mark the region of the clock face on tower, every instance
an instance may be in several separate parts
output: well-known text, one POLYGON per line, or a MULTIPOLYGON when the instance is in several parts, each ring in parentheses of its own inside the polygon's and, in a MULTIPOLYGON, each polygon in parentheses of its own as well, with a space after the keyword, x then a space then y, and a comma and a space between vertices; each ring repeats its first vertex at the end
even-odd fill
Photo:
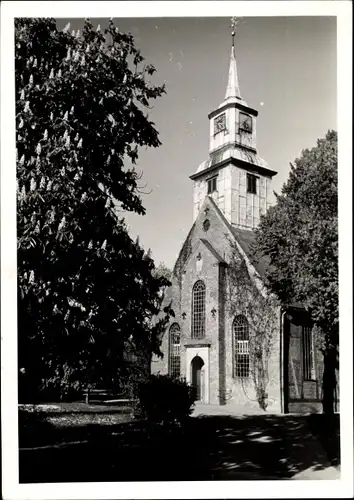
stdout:
POLYGON ((225 112, 214 119, 214 134, 216 134, 226 129, 226 117, 225 112))
POLYGON ((251 133, 252 131, 252 119, 249 115, 242 113, 240 113, 240 130, 247 133, 251 133))

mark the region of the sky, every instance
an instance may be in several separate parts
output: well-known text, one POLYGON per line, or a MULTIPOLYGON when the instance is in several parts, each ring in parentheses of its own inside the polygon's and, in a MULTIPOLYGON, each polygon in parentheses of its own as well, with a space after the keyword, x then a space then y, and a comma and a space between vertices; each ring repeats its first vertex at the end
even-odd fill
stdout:
MULTIPOLYGON (((146 250, 150 248, 156 264, 163 262, 171 269, 193 222, 193 181, 188 178, 208 156, 209 127, 208 114, 222 102, 226 91, 231 44, 230 18, 177 18, 114 18, 120 30, 131 32, 147 63, 153 64, 158 72, 152 77, 155 84, 166 82, 166 95, 153 103, 153 109, 148 112, 158 131, 162 146, 155 149, 141 149, 137 168, 143 175, 141 182, 145 185, 143 199, 146 215, 127 213, 125 217, 132 237, 139 236, 139 241, 146 250)), ((257 122, 257 153, 268 162, 270 168, 278 172, 272 183, 273 190, 279 193, 289 174, 290 165, 301 153, 303 149, 315 146, 317 139, 323 137, 329 129, 337 129, 337 116, 336 17, 244 17, 237 28, 235 42, 237 63, 241 94, 247 104, 259 111, 257 122)), ((83 28, 83 19, 57 19, 57 28, 61 29, 70 21, 72 29, 83 28)), ((90 19, 94 25, 99 24, 103 30, 109 19, 90 19)))

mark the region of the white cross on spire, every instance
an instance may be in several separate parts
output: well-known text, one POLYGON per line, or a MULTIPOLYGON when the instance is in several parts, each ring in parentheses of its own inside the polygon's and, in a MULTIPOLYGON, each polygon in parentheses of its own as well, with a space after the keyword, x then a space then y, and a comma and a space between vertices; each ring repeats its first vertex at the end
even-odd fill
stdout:
POLYGON ((232 28, 231 36, 232 34, 232 45, 234 45, 234 37, 236 33, 236 27, 240 24, 241 18, 233 17, 231 19, 231 23, 230 27, 232 28))

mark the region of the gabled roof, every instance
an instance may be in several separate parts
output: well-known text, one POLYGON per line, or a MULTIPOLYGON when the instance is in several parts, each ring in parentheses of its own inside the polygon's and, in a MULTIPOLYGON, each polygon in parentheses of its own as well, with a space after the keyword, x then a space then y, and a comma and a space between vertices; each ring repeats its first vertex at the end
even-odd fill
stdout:
MULTIPOLYGON (((258 259, 254 256, 252 246, 255 241, 255 233, 250 230, 244 230, 236 228, 229 223, 213 199, 209 196, 207 196, 200 211, 202 213, 206 205, 211 205, 216 214, 221 222, 227 230, 231 238, 235 238, 253 266, 258 274, 263 279, 265 274, 265 270, 267 263, 267 258, 261 258, 258 259)), ((199 217, 198 216, 191 228, 179 254, 174 267, 174 275, 178 265, 190 242, 192 234, 199 217)), ((226 263, 224 259, 220 255, 214 248, 210 242, 203 238, 199 238, 220 263, 226 263)))
MULTIPOLYGON (((190 255, 190 250, 191 250, 190 246, 193 233, 198 220, 201 215, 200 215, 209 204, 213 209, 217 208, 216 213, 219 216, 221 213, 213 201, 211 197, 207 196, 204 201, 199 213, 190 230, 183 244, 175 263, 173 270, 173 274, 176 275, 177 270, 180 263, 184 255, 190 255)), ((200 238, 201 242, 202 241, 218 260, 221 259, 224 263, 224 260, 212 246, 209 242, 206 243, 207 240, 200 238), (209 248, 208 244, 209 243, 210 247, 209 248)), ((224 219, 221 220, 224 222, 224 219)))
MULTIPOLYGON (((251 230, 242 229, 232 226, 227 220, 224 215, 215 202, 211 197, 207 196, 200 211, 200 214, 207 205, 211 205, 219 219, 224 226, 231 238, 235 239, 239 246, 246 256, 249 262, 262 282, 264 283, 265 272, 269 262, 269 258, 262 256, 256 256, 255 252, 256 236, 255 232, 251 230)), ((186 247, 190 244, 191 237, 199 216, 198 216, 187 236, 174 266, 174 275, 176 270, 177 265, 182 257, 186 247)), ((220 264, 227 264, 209 241, 203 238, 198 239, 204 244, 220 264)), ((288 305, 288 309, 294 308, 299 309, 304 309, 303 304, 293 302, 288 305)), ((165 297, 166 299, 172 296, 170 289, 169 292, 165 297)))
POLYGON ((226 264, 225 260, 221 257, 219 253, 217 252, 209 241, 203 238, 200 238, 201 242, 203 243, 216 259, 220 264, 226 264))
POLYGON ((267 266, 269 261, 266 257, 256 258, 254 251, 256 240, 256 235, 254 231, 250 230, 243 230, 238 228, 232 227, 232 230, 235 236, 235 237, 257 271, 261 278, 264 278, 265 274, 265 270, 267 266))
POLYGON ((263 279, 265 275, 265 270, 268 264, 268 259, 265 257, 260 257, 256 258, 253 249, 254 244, 255 246, 256 237, 255 232, 251 230, 241 229, 235 227, 228 222, 226 218, 213 199, 209 198, 219 216, 223 221, 228 228, 230 232, 238 242, 242 249, 245 253, 261 278, 263 279))

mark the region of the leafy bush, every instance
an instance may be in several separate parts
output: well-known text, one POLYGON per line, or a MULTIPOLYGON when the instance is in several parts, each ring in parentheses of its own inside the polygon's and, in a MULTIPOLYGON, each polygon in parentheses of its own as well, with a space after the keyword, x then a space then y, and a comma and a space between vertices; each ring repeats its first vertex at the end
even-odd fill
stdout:
POLYGON ((135 417, 149 420, 151 422, 166 425, 181 425, 186 422, 193 410, 192 408, 196 399, 196 394, 195 389, 188 384, 185 380, 173 378, 167 375, 153 375, 139 385, 137 391, 137 397, 138 401, 134 413, 135 417))

